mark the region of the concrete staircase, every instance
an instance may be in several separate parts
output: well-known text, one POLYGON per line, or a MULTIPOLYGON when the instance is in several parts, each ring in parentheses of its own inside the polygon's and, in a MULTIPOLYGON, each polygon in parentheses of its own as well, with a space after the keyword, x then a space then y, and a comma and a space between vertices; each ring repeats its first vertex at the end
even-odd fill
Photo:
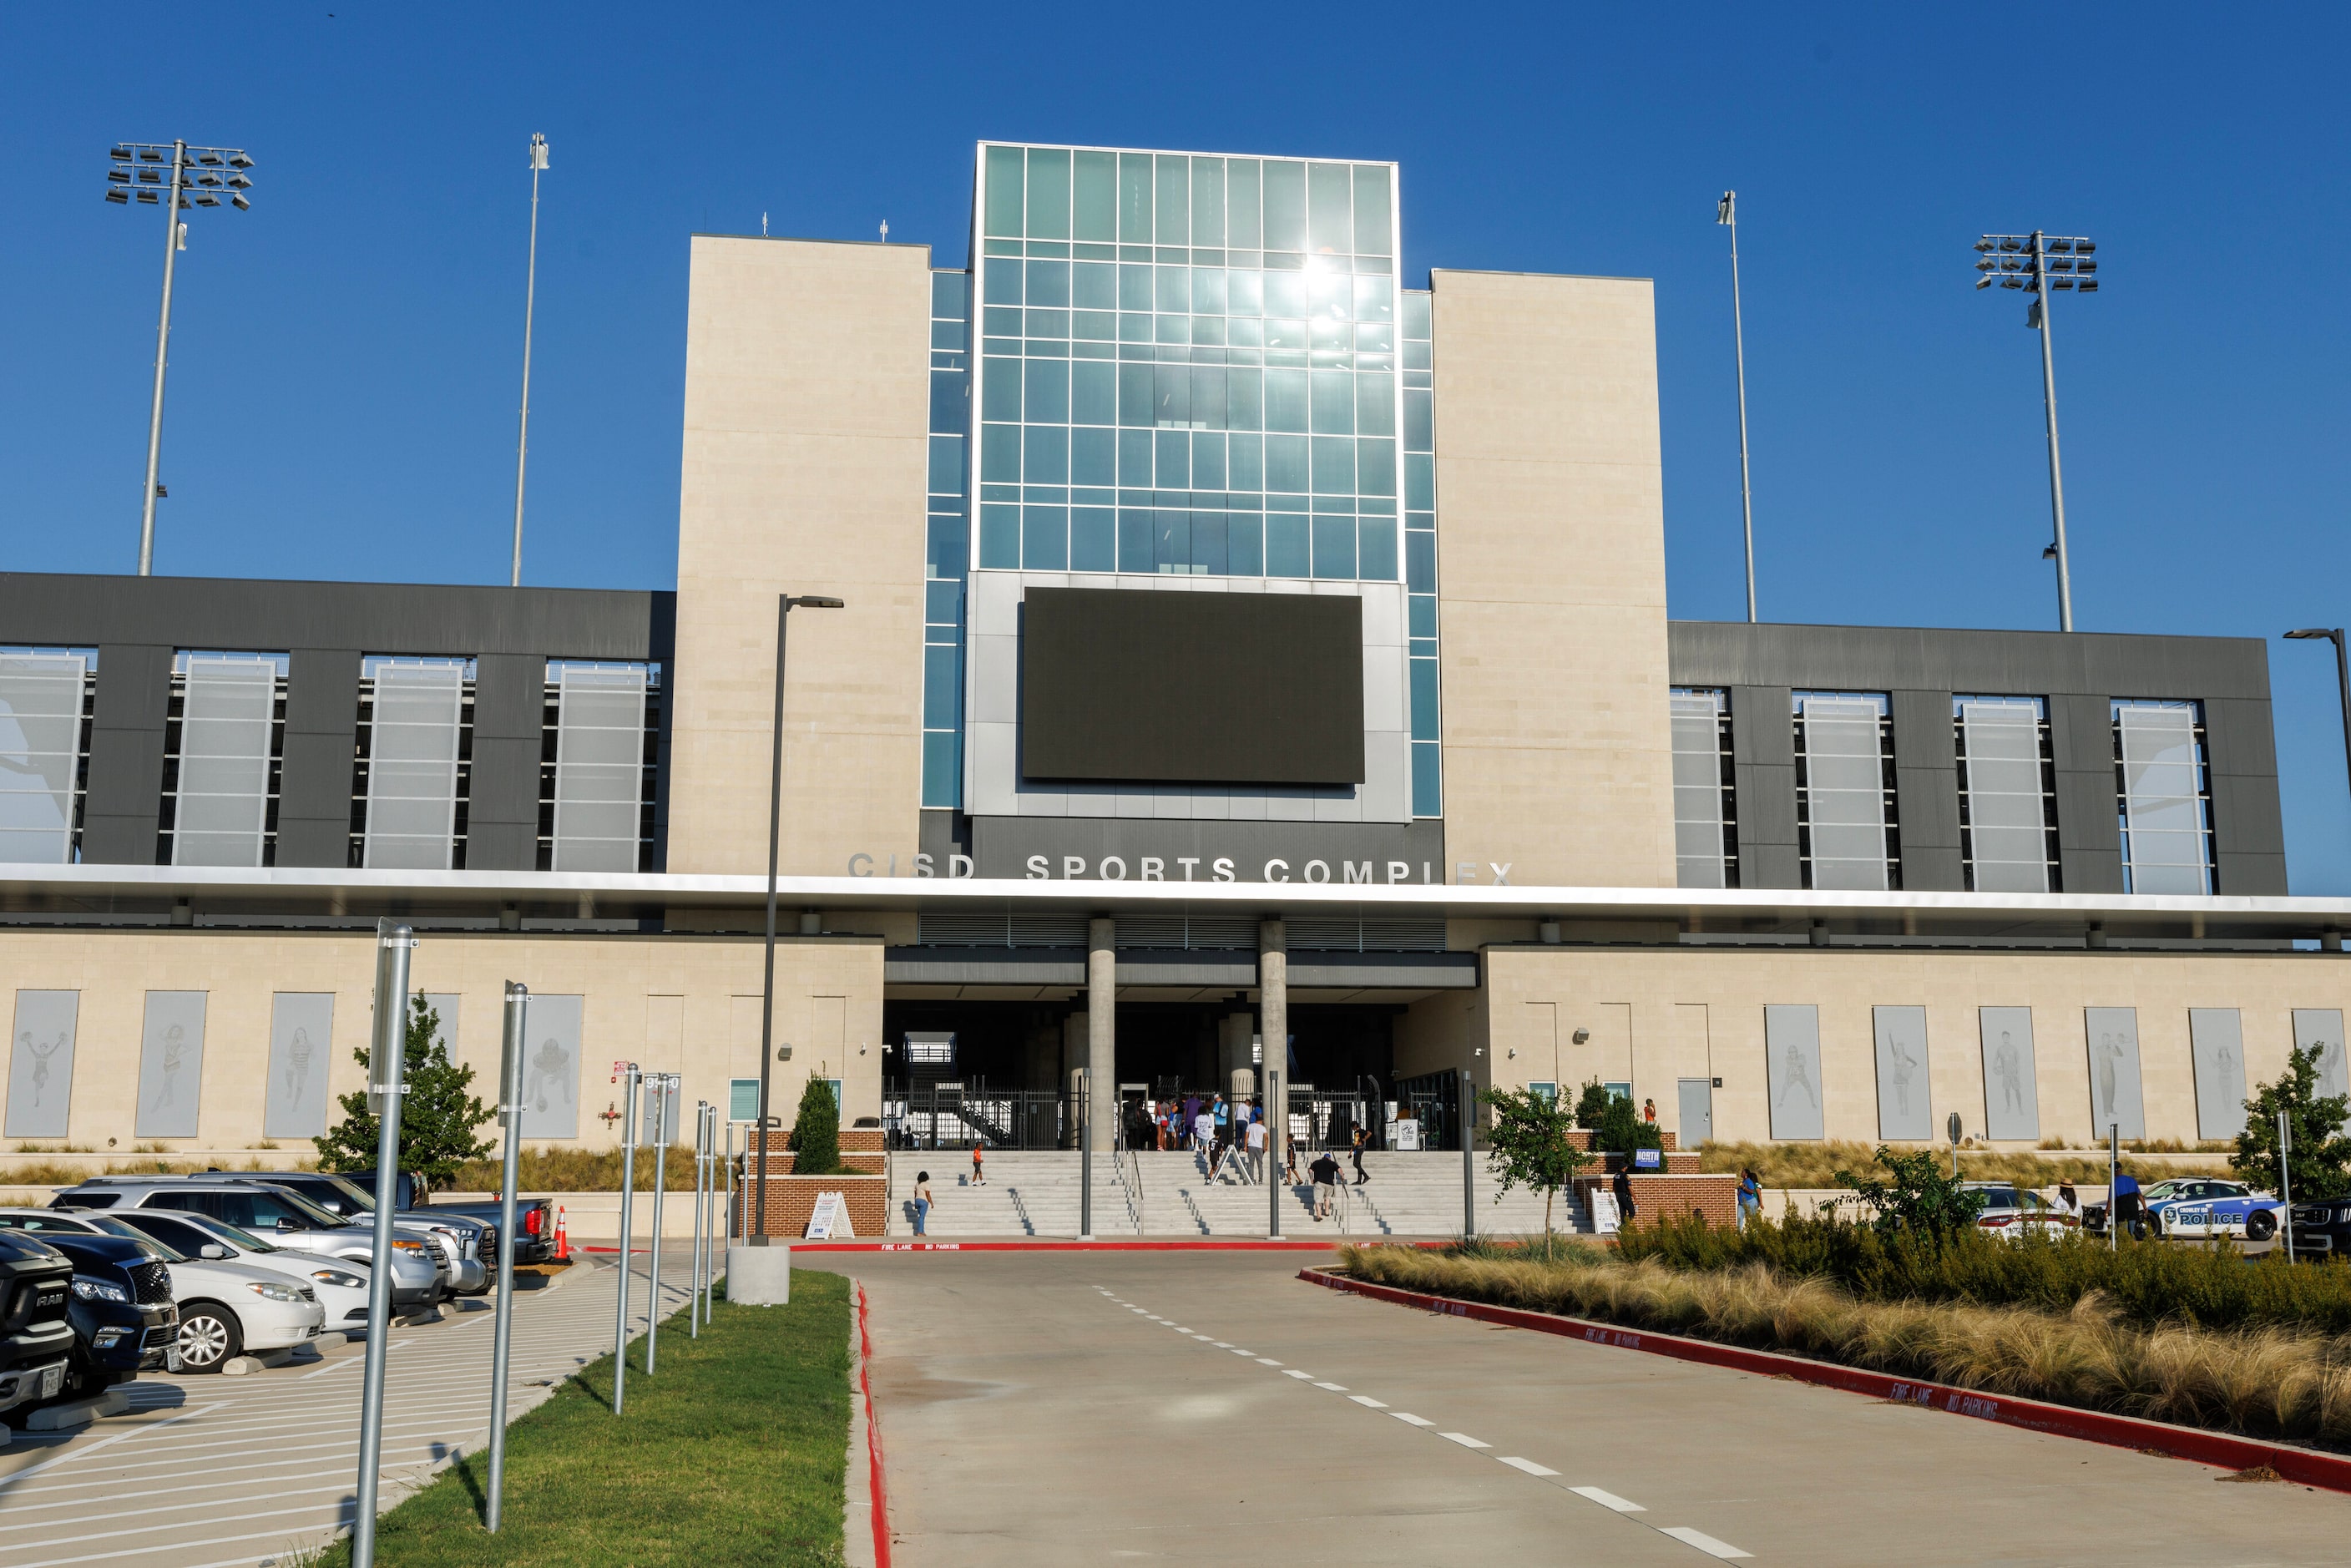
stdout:
MULTIPOLYGON (((928 1169, 935 1200, 926 1234, 939 1239, 1075 1236, 1079 1230, 1080 1156, 1066 1151, 1000 1152, 987 1156, 985 1185, 969 1186, 967 1153, 895 1153, 892 1157, 889 1235, 912 1235, 911 1195, 917 1172, 928 1169)), ((1154 1152, 1128 1156, 1128 1170, 1141 1173, 1141 1227, 1108 1156, 1098 1156, 1094 1166, 1093 1225, 1096 1236, 1265 1237, 1269 1220, 1265 1189, 1228 1167, 1210 1179, 1204 1158, 1194 1155, 1154 1152)), ((1291 1186, 1282 1196, 1282 1233, 1288 1237, 1451 1237, 1461 1233, 1463 1212, 1460 1155, 1373 1153, 1365 1155, 1367 1184, 1343 1186, 1332 1219, 1313 1219, 1311 1186, 1291 1186)), ((1477 1229, 1483 1235, 1516 1236, 1541 1232, 1544 1217, 1543 1195, 1519 1189, 1496 1202, 1498 1185, 1479 1156, 1476 1192, 1477 1229)), ((1563 1233, 1590 1232, 1590 1219, 1573 1194, 1562 1192, 1553 1211, 1553 1228, 1563 1233)), ((1352 1183, 1353 1171, 1343 1161, 1343 1176, 1352 1183)))

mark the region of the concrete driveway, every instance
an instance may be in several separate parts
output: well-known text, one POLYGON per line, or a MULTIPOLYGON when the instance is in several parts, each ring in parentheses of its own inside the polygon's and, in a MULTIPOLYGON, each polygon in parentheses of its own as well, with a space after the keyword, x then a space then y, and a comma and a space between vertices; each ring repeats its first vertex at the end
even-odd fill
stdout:
POLYGON ((1285 1563, 1699 1564, 1714 1559, 1814 1564, 2341 1563, 2351 1531, 2351 1499, 2294 1486, 2220 1483, 2214 1469, 1767 1378, 1405 1309, 1323 1291, 1292 1278, 1307 1254, 1061 1252, 835 1254, 795 1260, 854 1275, 868 1284, 875 1352, 871 1367, 901 1565, 1081 1564, 1270 1555, 1285 1563))

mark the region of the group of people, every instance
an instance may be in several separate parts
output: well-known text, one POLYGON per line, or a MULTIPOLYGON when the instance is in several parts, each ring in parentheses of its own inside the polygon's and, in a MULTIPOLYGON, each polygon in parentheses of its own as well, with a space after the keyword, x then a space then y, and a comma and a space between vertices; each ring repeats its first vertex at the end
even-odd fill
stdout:
POLYGON ((1129 1141, 1133 1146, 1166 1152, 1190 1152, 1206 1158, 1211 1176, 1227 1167, 1227 1162, 1238 1153, 1245 1180, 1264 1181, 1270 1134, 1261 1101, 1229 1101, 1221 1094, 1160 1101, 1143 1100, 1133 1113, 1129 1141))

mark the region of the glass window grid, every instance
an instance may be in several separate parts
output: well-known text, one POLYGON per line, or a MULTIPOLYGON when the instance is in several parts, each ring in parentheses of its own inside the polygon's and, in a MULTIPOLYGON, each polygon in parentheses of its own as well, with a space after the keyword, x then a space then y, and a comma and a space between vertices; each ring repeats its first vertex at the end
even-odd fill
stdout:
POLYGON ((1719 688, 1671 687, 1677 886, 1738 888, 1739 879, 1731 720, 1726 692, 1719 688))
MULTIPOLYGON (((1878 714, 1878 747, 1881 775, 1881 805, 1885 848, 1885 888, 1896 891, 1902 887, 1896 768, 1890 705, 1885 693, 1801 691, 1792 692, 1800 860, 1802 884, 1807 890, 1818 886, 1814 867, 1811 771, 1807 758, 1807 736, 1803 705, 1807 700, 1863 702, 1874 705, 1878 714)), ((1827 868, 1842 857, 1823 857, 1822 873, 1834 875, 1827 868)))
POLYGON ((981 568, 1395 580, 1401 574, 1397 526, 1394 166, 1332 164, 982 143, 975 214, 983 361, 975 413, 983 494, 971 560, 981 568), (1268 162, 1296 171, 1302 190, 1343 173, 1350 214, 1358 187, 1369 196, 1363 233, 1322 217, 1311 193, 1297 248, 1223 246, 1228 236, 1261 237, 1268 213, 1263 171, 1268 162), (1148 231, 1163 241, 1179 216, 1187 241, 1209 235, 1217 246, 1112 244, 1148 231), (1064 493, 1078 479, 1120 496, 1089 500, 1064 493), (1225 179, 1222 212, 1211 214, 1203 180, 1225 179), (1267 289, 1289 298, 1290 313, 1266 315, 1267 289), (1172 181, 1203 200, 1198 211, 1174 202, 1172 181), (991 479, 1014 493, 989 497, 991 479), (1267 370, 1276 373, 1268 413, 1267 370))
POLYGON ((538 796, 538 816, 535 865, 540 871, 553 870, 561 673, 566 667, 622 671, 641 668, 645 674, 644 736, 640 804, 638 872, 652 872, 656 844, 656 809, 658 795, 658 744, 664 695, 662 666, 658 662, 640 664, 625 661, 550 660, 546 667, 542 716, 542 752, 538 796))
POLYGON ((1397 325, 1405 369, 1400 372, 1401 421, 1399 428, 1405 482, 1405 550, 1411 714, 1412 810, 1416 818, 1442 815, 1441 691, 1436 565, 1436 520, 1433 459, 1432 298, 1427 290, 1401 290, 1397 325))
POLYGON ((2125 893, 2212 894, 2218 891, 2210 786, 2208 738, 2201 702, 2193 699, 2117 699, 2111 701, 2122 865, 2125 893), (2126 715, 2133 709, 2149 715, 2184 715, 2188 755, 2173 758, 2132 755, 2126 750, 2126 715), (2141 770, 2136 789, 2130 774, 2134 764, 2141 770))
POLYGON ((376 675, 387 664, 455 664, 463 666, 455 791, 453 822, 451 870, 465 870, 468 832, 472 754, 478 667, 472 658, 434 659, 368 656, 362 659, 355 735, 352 792, 347 849, 347 868, 364 868, 376 675))
POLYGON ((70 841, 67 863, 79 863, 82 859, 91 734, 93 728, 99 653, 97 649, 41 645, 0 645, 0 655, 78 657, 83 660, 84 669, 70 814, 70 841))
POLYGON ((167 706, 162 792, 160 802, 156 864, 172 865, 179 789, 188 664, 191 658, 264 658, 275 662, 276 674, 260 865, 274 867, 278 825, 289 657, 287 653, 235 650, 180 650, 175 653, 167 706))
POLYGON ((2062 891, 2053 744, 2046 704, 2043 698, 1997 695, 1954 695, 1953 721, 1964 882, 1968 891, 2062 891), (2043 880, 2039 887, 1983 886, 1980 883, 2004 880, 1990 868, 1994 864, 2015 866, 2026 863, 2007 856, 1986 856, 1986 873, 1980 881, 1978 864, 1976 782, 1970 770, 1966 709, 1971 705, 2019 708, 2032 716, 2038 765, 2040 811, 2042 826, 2041 852, 2037 862, 2043 880))
POLYGON ((925 808, 958 810, 962 804, 963 592, 972 546, 969 501, 970 357, 972 272, 938 271, 933 274, 930 435, 921 804, 925 808))

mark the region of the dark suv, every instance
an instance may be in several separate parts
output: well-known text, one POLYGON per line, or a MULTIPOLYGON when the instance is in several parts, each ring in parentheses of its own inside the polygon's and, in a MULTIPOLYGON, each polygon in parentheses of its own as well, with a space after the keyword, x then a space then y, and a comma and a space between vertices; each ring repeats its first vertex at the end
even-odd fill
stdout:
POLYGON ((2296 1254, 2322 1258, 2331 1255, 2351 1257, 2351 1198, 2341 1198, 2315 1204, 2295 1204, 2291 1210, 2292 1239, 2296 1254))
POLYGON ((60 1231, 43 1233, 41 1240, 69 1259, 73 1270, 68 1316, 75 1343, 63 1392, 66 1398, 80 1397, 133 1379, 140 1372, 162 1368, 178 1338, 179 1321, 167 1264, 143 1242, 110 1236, 78 1235, 60 1231))
POLYGON ((62 1252, 29 1237, 0 1232, 0 1411, 62 1396, 77 1339, 68 1312, 73 1300, 74 1265, 62 1252))

